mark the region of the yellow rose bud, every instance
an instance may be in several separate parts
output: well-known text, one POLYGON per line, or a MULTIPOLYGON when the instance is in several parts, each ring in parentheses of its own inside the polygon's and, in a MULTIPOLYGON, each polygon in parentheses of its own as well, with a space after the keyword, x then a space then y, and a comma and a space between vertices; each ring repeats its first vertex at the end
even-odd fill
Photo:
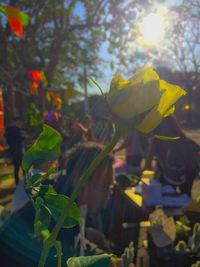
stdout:
POLYGON ((139 70, 133 77, 128 80, 124 80, 120 75, 115 76, 111 81, 110 90, 108 94, 108 102, 111 109, 113 113, 122 119, 128 120, 142 114, 146 114, 142 121, 135 128, 144 133, 148 133, 158 126, 164 117, 171 115, 174 111, 174 103, 183 95, 187 93, 178 86, 170 84, 162 80, 160 80, 158 75, 151 67, 147 67, 139 70))

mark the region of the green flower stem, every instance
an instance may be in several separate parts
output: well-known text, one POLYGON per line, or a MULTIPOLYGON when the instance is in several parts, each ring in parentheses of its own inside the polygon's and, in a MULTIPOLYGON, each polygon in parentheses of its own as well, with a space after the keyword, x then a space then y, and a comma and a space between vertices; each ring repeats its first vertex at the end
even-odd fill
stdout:
MULTIPOLYGON (((39 263, 38 267, 44 267, 46 262, 47 257, 51 248, 52 246, 53 248, 54 242, 52 242, 48 239, 44 241, 43 248, 39 263)), ((51 237, 50 235, 49 239, 51 237)))
POLYGON ((62 260, 61 262, 62 256, 62 245, 60 241, 55 241, 55 244, 54 245, 56 249, 57 253, 58 261, 58 265, 56 266, 61 267, 62 267, 62 260))
POLYGON ((44 245, 43 249, 39 263, 39 267, 44 267, 45 265, 46 259, 48 255, 49 251, 53 245, 61 228, 62 228, 64 222, 70 208, 71 208, 72 204, 75 200, 79 194, 80 192, 87 182, 89 178, 94 171, 102 161, 114 147, 117 143, 119 139, 121 136, 121 129, 119 126, 117 129, 116 127, 116 132, 110 144, 107 145, 104 149, 104 150, 99 153, 85 172, 81 177, 77 185, 71 195, 68 204, 66 205, 57 221, 57 222, 51 233, 50 237, 45 241, 44 240, 44 245))

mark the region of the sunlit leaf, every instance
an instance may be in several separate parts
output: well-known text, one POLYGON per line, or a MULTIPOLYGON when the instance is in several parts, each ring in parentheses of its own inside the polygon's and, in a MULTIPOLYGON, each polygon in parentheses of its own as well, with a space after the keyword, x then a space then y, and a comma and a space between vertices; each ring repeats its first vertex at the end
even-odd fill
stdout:
POLYGON ((35 126, 35 127, 43 125, 44 121, 44 119, 43 112, 42 112, 38 109, 34 103, 31 103, 28 108, 27 111, 28 122, 30 126, 35 126))
POLYGON ((1 6, 0 7, 0 12, 4 14, 5 14, 5 8, 1 6))
MULTIPOLYGON (((47 206, 51 213, 55 221, 57 221, 57 220, 64 208, 66 206, 70 199, 67 196, 58 194, 46 193, 44 196, 44 201, 46 206, 47 206)), ((80 213, 78 208, 75 202, 74 202, 71 207, 68 213, 64 223, 63 226, 65 228, 69 228, 74 227, 74 226, 79 224, 80 222, 80 213)))
POLYGON ((43 235, 44 240, 48 239, 50 235, 50 231, 46 228, 47 229, 43 229, 40 231, 41 235, 42 237, 43 235))
POLYGON ((40 71, 40 73, 42 77, 43 86, 46 87, 48 86, 48 82, 46 77, 44 73, 44 71, 40 71))
POLYGON ((50 161, 58 159, 60 155, 61 151, 60 152, 60 147, 62 139, 60 134, 53 128, 47 125, 44 125, 43 130, 43 131, 35 142, 32 146, 32 147, 28 149, 24 155, 22 163, 22 168, 26 171, 30 170, 29 169, 34 163, 39 162, 50 161))

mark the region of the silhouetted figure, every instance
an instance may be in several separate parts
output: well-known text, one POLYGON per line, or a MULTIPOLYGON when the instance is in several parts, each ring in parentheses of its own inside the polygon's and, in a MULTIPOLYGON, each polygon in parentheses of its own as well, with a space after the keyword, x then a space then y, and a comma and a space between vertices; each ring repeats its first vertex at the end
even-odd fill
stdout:
POLYGON ((9 147, 10 153, 14 167, 14 176, 16 184, 18 183, 19 179, 19 170, 22 162, 23 154, 23 139, 21 131, 20 124, 21 124, 19 118, 14 118, 11 123, 6 129, 5 133, 5 137, 9 147))
POLYGON ((122 143, 119 147, 114 150, 114 153, 118 152, 123 149, 125 149, 126 162, 127 166, 131 167, 133 168, 133 172, 140 176, 141 172, 141 163, 143 156, 144 153, 140 135, 139 132, 135 131, 132 131, 125 135, 122 143))
POLYGON ((181 192, 190 195, 193 181, 197 176, 199 172, 199 153, 200 149, 199 145, 185 135, 175 118, 176 117, 170 116, 163 121, 155 131, 155 133, 161 135, 165 136, 169 136, 180 137, 176 140, 161 140, 154 138, 150 140, 149 152, 147 158, 146 169, 151 168, 151 162, 154 155, 157 160, 158 169, 157 174, 160 180, 163 184, 169 184, 173 186, 179 186, 181 192))

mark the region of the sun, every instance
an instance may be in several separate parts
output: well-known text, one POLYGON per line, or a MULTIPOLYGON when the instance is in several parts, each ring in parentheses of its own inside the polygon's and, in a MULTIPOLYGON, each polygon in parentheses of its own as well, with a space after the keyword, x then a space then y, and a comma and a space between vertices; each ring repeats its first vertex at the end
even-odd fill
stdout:
POLYGON ((150 14, 144 19, 142 29, 141 31, 142 35, 142 40, 143 38, 144 42, 148 42, 152 43, 157 42, 163 37, 164 33, 164 18, 162 15, 156 14, 150 14))
POLYGON ((140 37, 139 38, 140 43, 141 43, 148 46, 156 45, 160 43, 164 38, 165 32, 166 32, 167 22, 167 10, 164 8, 160 9, 158 9, 155 13, 151 13, 145 17, 144 17, 140 23, 139 28, 140 37))

